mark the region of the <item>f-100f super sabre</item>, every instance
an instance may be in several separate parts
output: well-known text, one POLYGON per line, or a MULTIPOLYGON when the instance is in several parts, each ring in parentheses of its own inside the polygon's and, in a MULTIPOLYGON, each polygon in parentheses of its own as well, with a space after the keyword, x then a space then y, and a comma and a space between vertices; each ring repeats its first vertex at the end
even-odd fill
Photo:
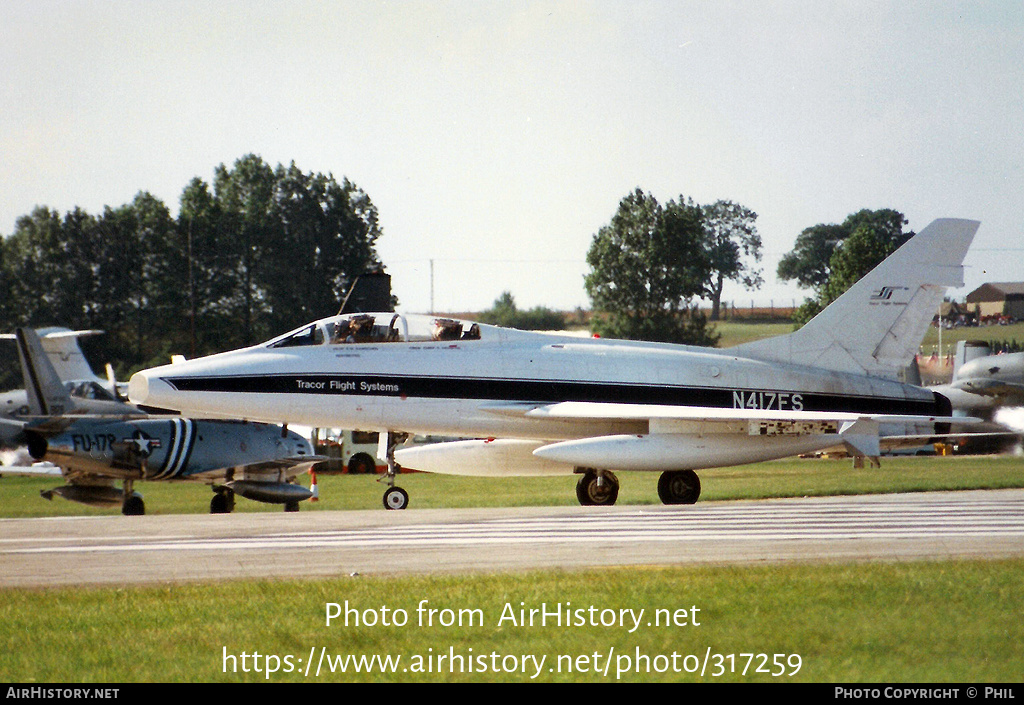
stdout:
POLYGON ((947 288, 963 286, 962 263, 979 222, 940 218, 922 230, 801 329, 794 333, 725 349, 556 336, 500 328, 445 318, 384 313, 337 316, 312 322, 263 344, 139 372, 129 382, 129 398, 138 404, 205 416, 382 431, 389 440, 399 431, 468 439, 402 449, 385 440, 380 451, 390 464, 384 505, 395 510, 407 506, 408 495, 395 484, 395 465, 428 472, 499 477, 580 474, 576 493, 581 504, 613 504, 618 494, 618 471, 659 472, 658 494, 665 504, 693 503, 700 494, 699 469, 764 461, 843 445, 857 456, 878 457, 881 435, 942 433, 953 420, 949 402, 939 394, 898 380, 914 356, 947 288))

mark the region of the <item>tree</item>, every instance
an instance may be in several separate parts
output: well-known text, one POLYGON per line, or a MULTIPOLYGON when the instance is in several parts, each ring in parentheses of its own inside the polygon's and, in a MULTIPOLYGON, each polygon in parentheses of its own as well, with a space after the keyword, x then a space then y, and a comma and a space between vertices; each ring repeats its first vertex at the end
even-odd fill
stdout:
POLYGON ((663 206, 651 195, 638 189, 622 199, 610 224, 602 227, 594 237, 586 258, 592 270, 585 278, 585 285, 595 311, 594 331, 608 337, 705 345, 713 345, 718 338, 707 329, 707 320, 692 303, 705 291, 712 271, 701 207, 682 197, 663 206))
MULTIPOLYGON (((115 208, 106 207, 96 226, 102 237, 102 249, 94 253, 99 291, 90 298, 97 306, 96 325, 108 331, 99 345, 116 354, 122 366, 130 368, 151 362, 166 340, 177 341, 178 322, 186 308, 185 262, 176 254, 176 226, 165 203, 148 193, 140 191, 131 203, 115 208)), ((159 361, 167 361, 166 354, 159 361)))
POLYGON ((69 311, 62 300, 66 292, 57 284, 64 279, 67 256, 64 251, 64 244, 60 214, 46 207, 38 206, 30 214, 17 219, 14 233, 7 239, 5 256, 9 269, 9 287, 11 298, 8 304, 9 311, 14 318, 14 325, 50 325, 41 321, 54 321, 54 316, 68 315, 69 311))
POLYGON ((226 267, 220 274, 231 284, 220 306, 230 317, 222 331, 246 346, 269 336, 269 331, 258 324, 269 310, 261 285, 262 269, 268 258, 268 251, 273 234, 279 231, 274 220, 275 175, 273 169, 258 156, 251 154, 238 159, 231 170, 222 164, 215 169, 214 193, 219 205, 221 221, 218 246, 226 257, 221 260, 226 267))
POLYGON ((380 234, 376 209, 366 194, 346 179, 339 183, 332 175, 304 174, 296 166, 270 168, 259 156, 245 155, 231 167, 217 166, 212 188, 199 178, 192 179, 182 192, 178 220, 173 219, 164 203, 142 191, 129 204, 105 208, 98 218, 77 207, 63 216, 43 206, 18 219, 14 233, 0 241, 0 327, 61 325, 73 328, 99 328, 108 334, 83 341, 89 357, 114 364, 120 375, 138 367, 166 362, 170 352, 200 355, 255 342, 305 321, 336 313, 352 281, 369 268, 383 269, 373 246, 380 234))
POLYGON ((338 313, 341 300, 358 276, 380 265, 374 244, 380 235, 377 212, 367 194, 346 179, 339 183, 332 175, 304 173, 293 164, 288 167, 278 166, 275 171, 274 217, 281 231, 270 243, 267 265, 263 278, 270 311, 268 321, 272 328, 284 331, 293 326, 296 319, 310 320, 338 313))
POLYGON ((823 290, 823 300, 829 303, 840 296, 861 278, 880 263, 897 249, 896 242, 868 224, 857 226, 851 236, 845 240, 834 252, 829 263, 830 274, 829 279, 823 290))
POLYGON ((781 280, 795 280, 799 286, 813 290, 813 296, 807 299, 794 314, 794 320, 799 324, 806 323, 881 261, 913 236, 913 232, 903 232, 903 226, 908 223, 903 214, 891 209, 871 210, 864 209, 848 216, 842 224, 820 224, 806 229, 798 236, 793 250, 781 259, 776 273, 781 280), (855 233, 859 233, 858 238, 850 242, 855 233))
POLYGON ((229 298, 231 282, 220 274, 229 269, 227 252, 219 245, 225 238, 222 233, 225 223, 219 204, 208 186, 202 179, 194 177, 181 194, 177 226, 179 242, 183 244, 188 297, 186 311, 188 318, 187 344, 179 349, 194 357, 199 350, 216 349, 224 344, 221 320, 223 315, 216 304, 229 298))
POLYGON ((758 288, 763 282, 760 269, 753 268, 747 261, 760 262, 762 242, 754 224, 758 214, 730 201, 720 200, 711 205, 703 207, 703 216, 708 238, 707 246, 710 258, 712 274, 704 295, 712 301, 711 321, 719 320, 722 291, 726 280, 739 282, 747 289, 758 288))
POLYGON ((787 281, 794 280, 802 288, 817 290, 828 282, 829 261, 836 246, 849 235, 845 226, 832 224, 819 224, 803 230, 797 238, 793 249, 781 258, 777 270, 777 275, 780 280, 787 281))
POLYGON ((565 316, 561 313, 542 307, 536 307, 527 311, 519 310, 511 293, 506 291, 501 294, 495 301, 491 309, 484 311, 478 316, 478 320, 483 323, 524 330, 562 330, 565 326, 565 316))

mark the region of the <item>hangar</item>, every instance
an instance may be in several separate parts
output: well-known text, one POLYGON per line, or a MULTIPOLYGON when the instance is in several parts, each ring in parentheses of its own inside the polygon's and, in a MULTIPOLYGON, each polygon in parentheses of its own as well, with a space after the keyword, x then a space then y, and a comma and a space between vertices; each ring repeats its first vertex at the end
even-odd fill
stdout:
POLYGON ((981 320, 995 318, 1024 319, 1024 282, 995 282, 982 285, 967 295, 965 301, 971 309, 975 310, 981 320))

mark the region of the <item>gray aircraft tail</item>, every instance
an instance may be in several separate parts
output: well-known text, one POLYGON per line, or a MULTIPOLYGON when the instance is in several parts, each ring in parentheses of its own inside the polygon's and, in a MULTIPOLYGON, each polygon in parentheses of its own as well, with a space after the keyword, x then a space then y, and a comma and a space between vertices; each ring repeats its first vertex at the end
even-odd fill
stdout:
POLYGON ((866 275, 807 324, 793 333, 737 346, 729 349, 742 355, 766 360, 815 366, 837 371, 895 378, 912 361, 941 302, 946 288, 963 286, 963 260, 980 223, 975 220, 938 219, 926 227, 866 275))
POLYGON ((37 329, 42 347, 60 379, 65 380, 93 380, 103 385, 108 384, 108 380, 100 377, 92 370, 79 344, 80 338, 102 334, 102 330, 74 330, 58 327, 37 329))
POLYGON ((28 328, 19 328, 15 333, 30 413, 41 416, 59 416, 72 409, 73 405, 68 391, 54 369, 45 352, 39 337, 35 330, 28 328))
MULTIPOLYGON (((37 329, 42 347, 61 380, 94 381, 103 385, 109 382, 96 375, 90 366, 79 344, 80 338, 102 334, 103 330, 72 330, 65 327, 48 327, 37 329)), ((16 339, 15 334, 0 334, 0 339, 16 339)))

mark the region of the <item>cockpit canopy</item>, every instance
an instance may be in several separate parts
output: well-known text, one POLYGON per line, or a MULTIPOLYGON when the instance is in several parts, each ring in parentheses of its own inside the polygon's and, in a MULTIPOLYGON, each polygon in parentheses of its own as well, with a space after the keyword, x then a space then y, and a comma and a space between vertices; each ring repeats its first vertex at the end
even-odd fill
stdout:
POLYGON ((393 313, 360 313, 333 317, 312 323, 268 342, 265 347, 276 348, 318 345, 371 344, 480 340, 481 330, 478 324, 448 318, 428 316, 409 316, 393 313))
POLYGON ((67 382, 65 384, 70 396, 82 399, 108 401, 117 401, 114 395, 96 382, 88 381, 83 382, 67 382))

